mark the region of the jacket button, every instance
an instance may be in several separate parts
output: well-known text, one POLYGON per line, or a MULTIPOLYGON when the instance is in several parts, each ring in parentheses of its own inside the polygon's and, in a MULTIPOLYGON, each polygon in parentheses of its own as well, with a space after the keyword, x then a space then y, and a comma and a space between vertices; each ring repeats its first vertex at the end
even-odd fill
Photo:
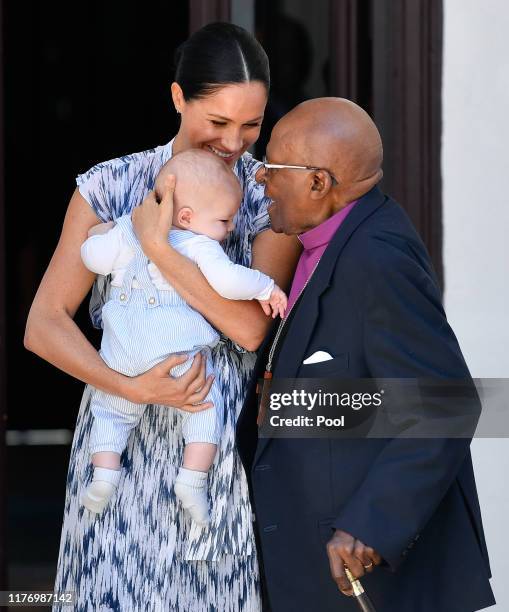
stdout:
POLYGON ((264 527, 263 531, 269 533, 267 532, 272 532, 277 530, 278 527, 275 523, 274 525, 270 525, 266 527, 264 527))

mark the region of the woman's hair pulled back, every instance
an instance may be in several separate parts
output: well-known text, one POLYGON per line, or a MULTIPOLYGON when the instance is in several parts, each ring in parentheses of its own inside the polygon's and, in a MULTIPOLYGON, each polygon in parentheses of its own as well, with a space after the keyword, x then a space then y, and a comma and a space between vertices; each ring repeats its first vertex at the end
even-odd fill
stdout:
POLYGON ((236 25, 229 23, 218 22, 206 25, 191 35, 177 50, 175 56, 175 80, 181 87, 186 101, 205 97, 225 85, 258 81, 265 85, 268 93, 270 85, 270 75, 268 58, 262 46, 248 31, 236 25))

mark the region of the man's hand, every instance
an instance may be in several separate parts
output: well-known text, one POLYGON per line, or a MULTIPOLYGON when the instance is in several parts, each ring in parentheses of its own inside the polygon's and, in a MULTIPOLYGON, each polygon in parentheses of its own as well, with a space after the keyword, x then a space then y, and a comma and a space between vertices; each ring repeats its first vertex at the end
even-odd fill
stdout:
POLYGON ((167 247, 168 241, 168 234, 172 226, 173 210, 173 197, 175 189, 176 179, 174 175, 168 175, 165 180, 164 189, 159 204, 154 191, 149 192, 142 204, 134 208, 131 215, 133 226, 137 237, 145 254, 151 259, 156 256, 162 245, 167 247))
POLYGON ((288 300, 286 294, 276 285, 275 285, 268 300, 259 300, 260 303, 266 315, 272 315, 272 319, 279 315, 283 319, 286 309, 288 300))
POLYGON ((333 579, 342 593, 349 596, 353 595, 353 590, 345 572, 345 564, 356 578, 360 578, 367 573, 373 572, 374 566, 380 565, 382 559, 378 553, 372 548, 367 546, 361 541, 341 530, 336 530, 332 538, 327 544, 327 552, 329 559, 331 573, 333 579))
POLYGON ((109 222, 102 223, 92 226, 88 231, 88 237, 95 235, 99 235, 107 233, 109 230, 113 228, 115 224, 113 220, 109 222))

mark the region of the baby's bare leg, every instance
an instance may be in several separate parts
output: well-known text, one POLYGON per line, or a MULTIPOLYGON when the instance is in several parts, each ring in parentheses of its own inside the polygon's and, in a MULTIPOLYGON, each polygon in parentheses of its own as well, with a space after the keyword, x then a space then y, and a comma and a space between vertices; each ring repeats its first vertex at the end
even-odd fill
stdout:
POLYGON ((183 458, 183 466, 188 469, 192 470, 205 472, 209 470, 214 460, 217 449, 217 445, 204 442, 192 442, 185 446, 183 458))
POLYGON ((120 470, 120 454, 114 452, 106 451, 103 451, 92 454, 92 462, 95 467, 99 467, 111 469, 116 470, 120 470))

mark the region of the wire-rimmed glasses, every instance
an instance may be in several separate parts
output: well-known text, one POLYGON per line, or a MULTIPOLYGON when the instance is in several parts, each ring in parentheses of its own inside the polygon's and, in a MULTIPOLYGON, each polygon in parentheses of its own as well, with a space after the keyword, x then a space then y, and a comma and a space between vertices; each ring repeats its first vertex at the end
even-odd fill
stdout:
POLYGON ((267 162, 266 156, 263 156, 262 163, 264 170, 275 169, 290 169, 303 170, 316 171, 321 170, 326 172, 330 175, 333 186, 339 184, 339 181, 334 175, 331 171, 325 168, 310 166, 299 165, 279 164, 275 164, 267 162))

